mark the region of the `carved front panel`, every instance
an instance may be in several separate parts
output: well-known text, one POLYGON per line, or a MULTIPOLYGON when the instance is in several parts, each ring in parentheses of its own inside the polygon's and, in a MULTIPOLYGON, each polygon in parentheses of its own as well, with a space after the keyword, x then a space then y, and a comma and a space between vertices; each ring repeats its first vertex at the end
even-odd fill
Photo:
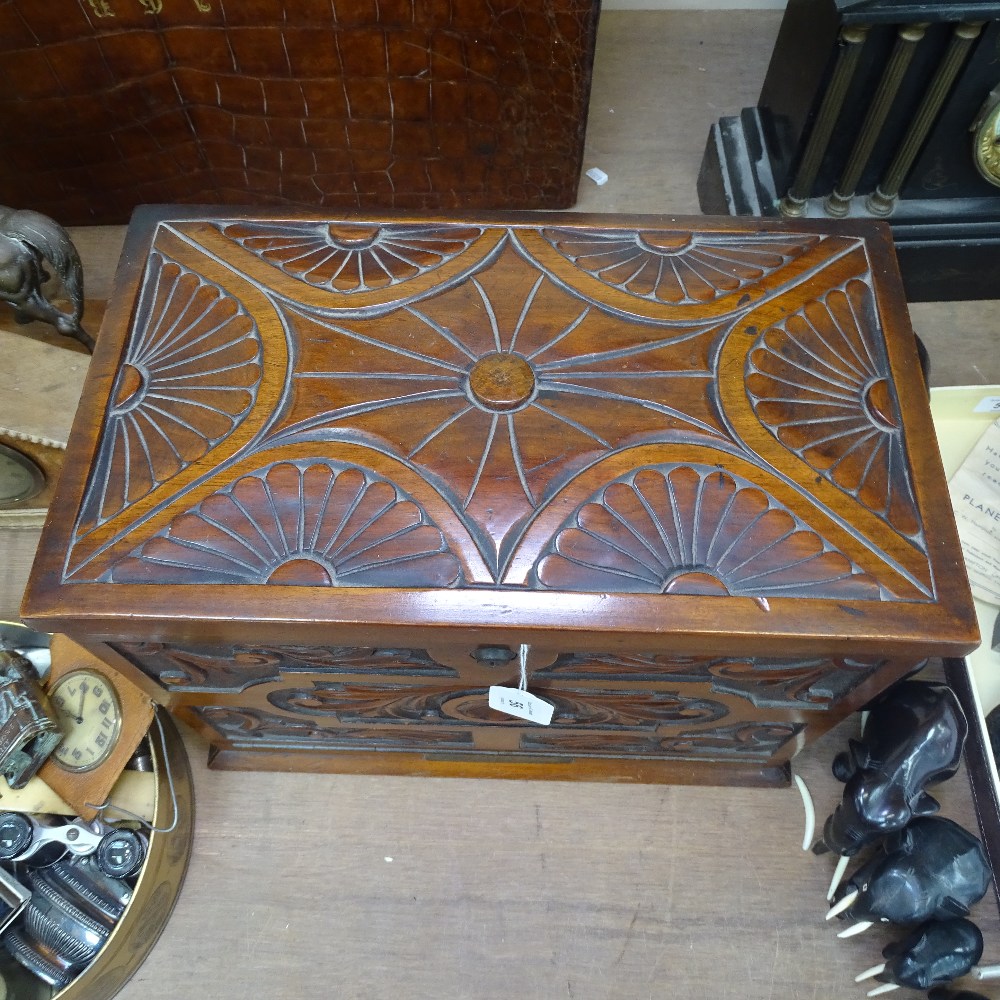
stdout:
POLYGON ((368 727, 327 727, 320 722, 300 720, 259 709, 206 706, 186 710, 193 721, 201 723, 233 749, 263 749, 353 751, 461 752, 463 757, 511 752, 519 756, 617 758, 637 757, 648 760, 709 761, 734 761, 766 765, 803 729, 802 724, 741 722, 726 726, 697 729, 673 728, 654 735, 637 734, 564 732, 548 730, 518 731, 514 744, 501 745, 475 739, 481 731, 466 731, 368 727))
POLYGON ((160 224, 140 285, 130 338, 112 388, 95 460, 76 520, 63 576, 66 582, 421 588, 479 587, 638 594, 832 599, 866 603, 933 601, 936 591, 865 247, 860 239, 811 233, 723 233, 451 224, 382 224, 216 220, 160 224))
POLYGON ((262 644, 249 646, 187 645, 141 642, 137 643, 115 643, 110 647, 168 690, 183 692, 238 692, 256 684, 277 680, 287 673, 319 672, 387 677, 456 677, 456 671, 433 660, 423 651, 410 649, 376 649, 368 647, 325 646, 321 647, 262 644))
POLYGON ((668 680, 680 684, 698 683, 710 685, 710 691, 741 696, 757 707, 825 711, 845 698, 888 663, 884 660, 866 660, 846 657, 816 658, 749 657, 743 658, 681 657, 666 655, 569 654, 559 657, 551 666, 537 672, 534 677, 559 679, 569 682, 574 680, 647 682, 668 680))
POLYGON ((556 707, 550 727, 533 727, 488 708, 486 688, 444 688, 397 684, 314 681, 297 687, 282 685, 249 691, 233 701, 185 706, 180 711, 208 729, 213 738, 238 748, 262 748, 432 751, 452 748, 488 754, 513 753, 594 757, 642 756, 651 758, 706 759, 744 758, 763 763, 775 755, 803 728, 802 723, 748 719, 724 700, 703 697, 698 689, 654 691, 535 687, 536 692, 556 707))
POLYGON ((460 671, 444 666, 420 650, 298 646, 184 647, 153 643, 117 643, 114 649, 179 697, 180 712, 207 729, 211 736, 236 747, 427 750, 463 748, 469 752, 602 757, 642 756, 657 759, 768 761, 804 728, 789 714, 826 713, 887 664, 852 660, 733 660, 652 655, 563 654, 546 667, 529 673, 529 689, 555 706, 551 725, 543 731, 488 708, 489 685, 517 686, 517 665, 467 656, 468 667, 460 671))
MULTIPOLYGON (((515 683, 513 660, 499 666, 465 654, 467 666, 463 672, 437 662, 424 651, 415 649, 377 649, 370 647, 315 647, 272 644, 222 646, 121 642, 110 647, 172 693, 214 692, 233 695, 259 685, 290 683, 298 675, 321 674, 329 678, 330 691, 338 690, 335 678, 350 679, 351 683, 394 682, 400 679, 434 678, 435 689, 462 676, 491 683, 515 683)), ((636 691, 657 683, 681 690, 691 685, 702 685, 710 693, 740 696, 755 707, 826 711, 844 699, 889 662, 880 659, 751 657, 743 658, 686 657, 668 654, 602 654, 560 654, 550 665, 531 673, 531 682, 552 693, 592 685, 610 694, 625 685, 636 691)), ((335 704, 336 698, 327 693, 317 703, 335 704)), ((480 722, 490 718, 480 713, 480 722)))

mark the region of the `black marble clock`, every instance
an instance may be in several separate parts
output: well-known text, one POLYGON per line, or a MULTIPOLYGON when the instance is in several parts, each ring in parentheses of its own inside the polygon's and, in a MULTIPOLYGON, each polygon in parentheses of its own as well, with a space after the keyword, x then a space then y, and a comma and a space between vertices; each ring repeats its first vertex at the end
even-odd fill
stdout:
POLYGON ((1000 2, 917 3, 900 0, 789 0, 758 104, 711 127, 698 185, 701 210, 713 214, 884 218, 891 223, 909 299, 1000 298, 1000 2))

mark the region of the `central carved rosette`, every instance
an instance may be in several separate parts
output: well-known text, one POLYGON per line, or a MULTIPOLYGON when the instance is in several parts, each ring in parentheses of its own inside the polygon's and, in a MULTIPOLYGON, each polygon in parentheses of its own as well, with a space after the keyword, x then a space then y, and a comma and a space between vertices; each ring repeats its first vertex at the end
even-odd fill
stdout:
POLYGON ((472 398, 485 409, 498 412, 506 412, 518 409, 529 402, 535 392, 535 376, 533 368, 527 360, 517 354, 496 352, 482 356, 470 370, 468 387, 472 398))

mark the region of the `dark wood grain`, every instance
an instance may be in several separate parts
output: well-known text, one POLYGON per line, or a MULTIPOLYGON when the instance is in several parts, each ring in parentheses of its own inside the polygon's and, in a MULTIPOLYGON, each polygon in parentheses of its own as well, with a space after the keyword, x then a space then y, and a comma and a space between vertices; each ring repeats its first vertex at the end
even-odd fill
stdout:
POLYGON ((665 777, 677 760, 781 765, 802 744, 932 653, 966 651, 976 637, 922 383, 885 232, 876 226, 771 225, 645 217, 510 216, 454 219, 182 214, 149 209, 133 225, 25 608, 31 621, 69 634, 158 685, 159 697, 212 739, 234 749, 415 752, 592 759, 595 773, 611 773, 630 758, 662 762, 665 777), (484 708, 490 684, 517 684, 517 662, 477 659, 480 647, 528 645, 532 689, 557 704, 556 722, 544 733, 484 708))

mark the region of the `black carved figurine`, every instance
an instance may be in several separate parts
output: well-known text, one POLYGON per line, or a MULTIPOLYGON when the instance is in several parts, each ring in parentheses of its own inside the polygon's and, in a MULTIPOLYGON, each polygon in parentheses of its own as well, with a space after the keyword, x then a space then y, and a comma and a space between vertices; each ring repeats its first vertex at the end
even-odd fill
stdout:
POLYGON ((92 352, 95 342, 80 325, 84 303, 82 269, 79 256, 67 232, 47 216, 28 210, 15 210, 0 205, 0 299, 13 305, 18 322, 37 320, 53 325, 59 333, 77 340, 92 352), (45 269, 45 261, 52 267, 70 301, 71 311, 60 310, 46 298, 42 287, 49 277, 45 269))
POLYGON ((887 838, 880 853, 858 869, 846 880, 828 917, 839 916, 862 921, 887 921, 902 925, 911 925, 934 919, 949 920, 967 916, 972 905, 983 897, 991 881, 991 870, 981 843, 977 838, 952 820, 940 816, 916 819, 908 828, 887 838))
POLYGON ((872 977, 881 982, 923 990, 948 983, 967 974, 981 958, 983 950, 983 937, 978 927, 968 919, 944 921, 929 921, 916 928, 903 941, 887 944, 882 953, 887 962, 866 971, 855 979, 857 983, 872 977))
POLYGON ((938 987, 928 992, 928 1000, 989 1000, 991 999, 979 993, 963 990, 955 992, 943 987, 938 987))
POLYGON ((842 802, 826 821, 822 838, 827 848, 847 857, 888 834, 903 828, 915 818, 932 815, 940 809, 938 803, 925 789, 956 774, 969 727, 955 694, 946 685, 907 680, 892 689, 872 706, 861 741, 851 741, 849 751, 838 755, 833 764, 834 775, 846 784, 842 802))

